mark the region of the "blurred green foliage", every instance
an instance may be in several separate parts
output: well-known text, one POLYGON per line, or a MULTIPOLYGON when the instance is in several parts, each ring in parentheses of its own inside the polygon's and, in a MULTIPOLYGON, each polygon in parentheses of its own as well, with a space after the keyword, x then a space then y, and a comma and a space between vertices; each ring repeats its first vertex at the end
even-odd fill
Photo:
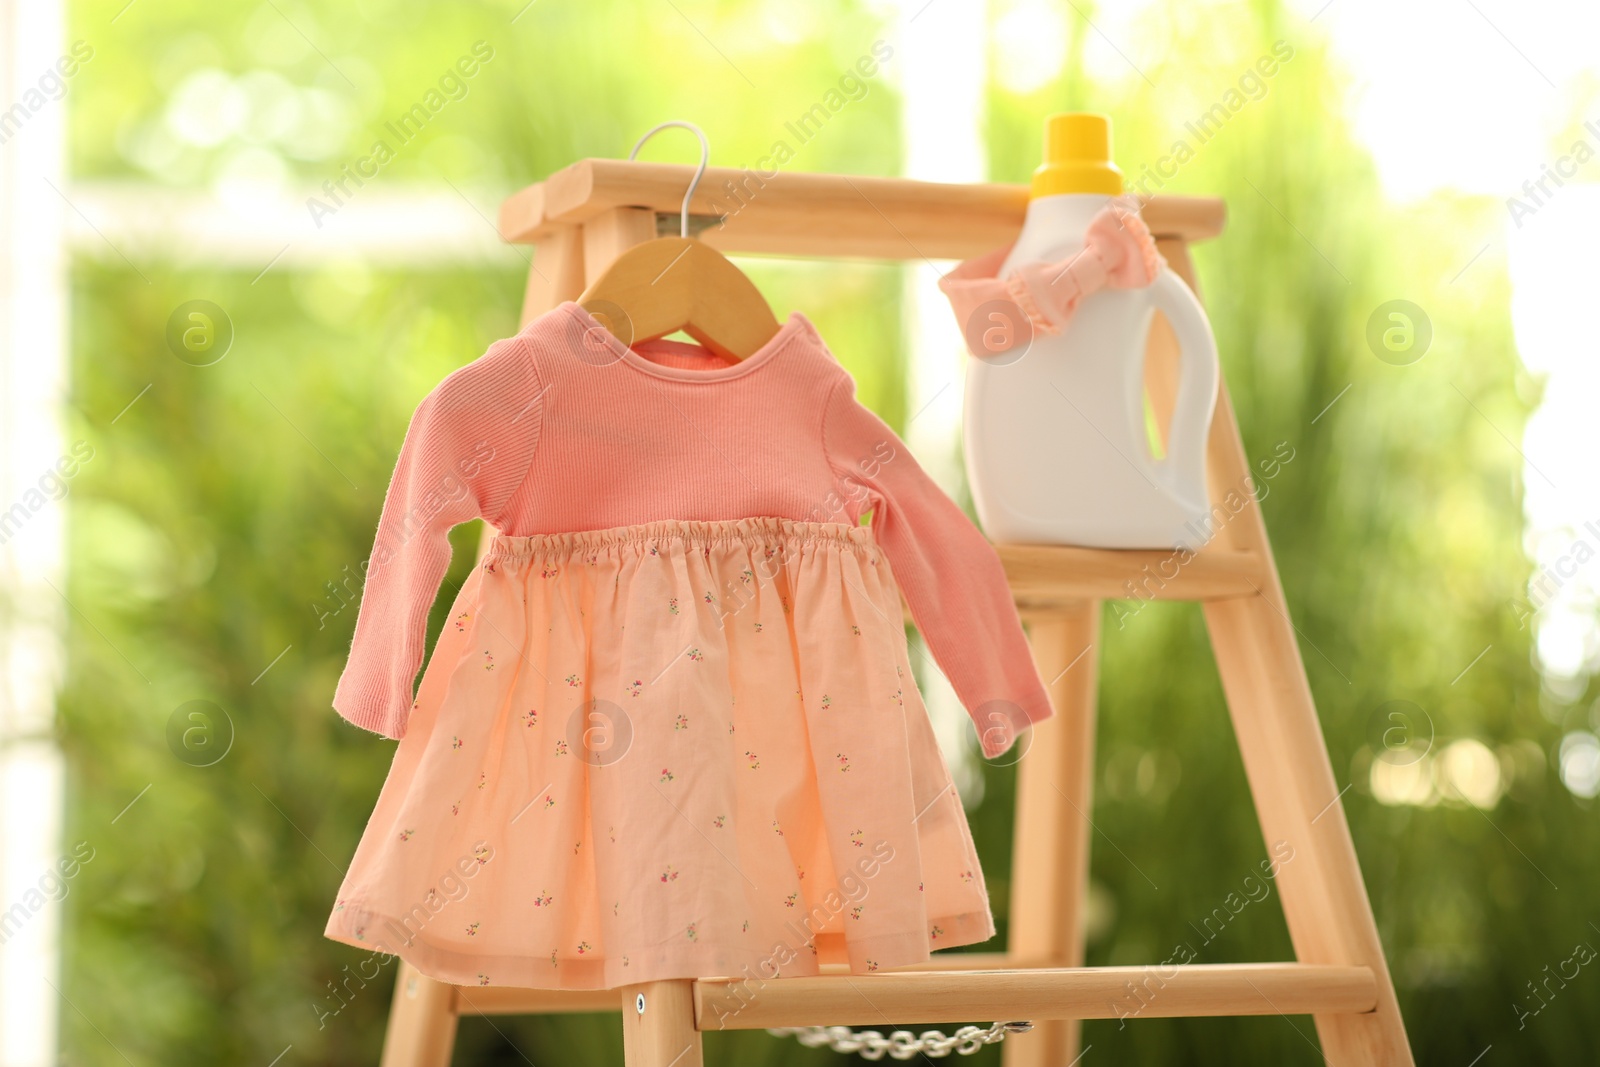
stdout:
MULTIPOLYGON (((73 433, 97 448, 71 498, 71 668, 58 723, 69 764, 69 836, 98 850, 68 906, 62 1062, 77 1064, 269 1063, 376 1063, 394 966, 333 1013, 331 989, 363 955, 320 936, 335 890, 382 782, 393 745, 348 727, 328 706, 354 621, 340 584, 368 553, 383 492, 411 409, 441 376, 515 330, 527 260, 418 269, 355 259, 227 270, 133 249, 139 272, 110 254, 73 263, 73 433), (237 333, 226 359, 202 369, 174 360, 163 339, 171 309, 199 297, 225 307, 237 333), (165 741, 172 711, 193 698, 219 703, 237 731, 226 758, 207 768, 178 762, 165 741)), ((1132 178, 1281 38, 1295 54, 1161 191, 1225 196, 1228 230, 1196 257, 1249 456, 1294 449, 1263 505, 1330 749, 1419 1062, 1464 1065, 1493 1043, 1492 1063, 1593 1063, 1600 979, 1586 974, 1519 1030, 1524 984, 1595 936, 1587 910, 1600 885, 1591 810, 1571 798, 1546 762, 1578 702, 1551 706, 1511 607, 1531 569, 1521 546, 1519 428, 1537 395, 1513 352, 1504 264, 1490 256, 1463 272, 1499 206, 1447 196, 1400 211, 1381 200, 1372 167, 1343 118, 1341 79, 1314 32, 1272 0, 1203 9, 1160 3, 1144 14, 1169 46, 1136 77, 1089 78, 1080 61, 1090 27, 1076 14, 1064 73, 1032 94, 991 92, 989 142, 994 180, 1023 181, 1036 160, 1042 116, 1079 107, 1115 115, 1118 159, 1132 178), (1497 748, 1528 740, 1535 750, 1495 808, 1383 806, 1367 788, 1374 712, 1396 698, 1425 708, 1441 745, 1468 736, 1497 748), (1362 339, 1371 310, 1394 297, 1422 304, 1436 330, 1427 359, 1405 368, 1379 362, 1362 339)), ((682 115, 704 125, 720 164, 751 162, 893 25, 868 5, 699 3, 642 14, 633 5, 355 0, 333 4, 84 1, 71 5, 70 37, 91 41, 97 56, 71 86, 74 181, 144 181, 195 193, 237 175, 279 180, 294 198, 313 195, 479 39, 496 50, 466 93, 382 171, 378 183, 458 189, 490 217, 496 199, 585 155, 618 156, 653 123, 682 115), (228 86, 249 88, 235 132, 211 141, 179 137, 178 99, 199 108, 228 86)), ((1105 628, 1090 963, 1148 963, 1164 958, 1265 856, 1198 609, 1159 604, 1105 628)), ((861 394, 897 427, 907 418, 897 265, 761 263, 751 268, 779 311, 804 309, 861 382, 861 394)), ((1319 1063, 1309 1018, 1085 1024, 1094 1062, 1319 1063)), ((464 1019, 456 1063, 620 1063, 615 1016, 464 1019)), ((899 101, 887 76, 800 150, 793 169, 891 175, 899 171, 899 101)), ((1001 922, 1009 879, 1013 771, 989 767, 971 820, 1001 922)), ((1293 953, 1276 903, 1250 907, 1199 953, 1203 962, 1286 959, 1293 953)), ((710 1035, 709 1064, 825 1063, 830 1057, 760 1033, 710 1035)), ((460 528, 448 593, 468 567, 478 529, 460 528)), ((687 159, 689 149, 664 137, 644 157, 687 159)))

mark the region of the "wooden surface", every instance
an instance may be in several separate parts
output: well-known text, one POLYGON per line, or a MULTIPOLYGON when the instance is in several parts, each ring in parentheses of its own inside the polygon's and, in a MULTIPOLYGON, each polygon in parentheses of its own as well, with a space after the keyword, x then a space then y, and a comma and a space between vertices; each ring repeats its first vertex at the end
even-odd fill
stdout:
MULTIPOLYGON (((583 227, 583 276, 585 280, 585 289, 597 283, 623 253, 655 238, 655 217, 652 211, 635 207, 619 207, 598 213, 583 227)), ((573 294, 573 299, 582 294, 573 294)))
POLYGON ((456 998, 457 987, 435 981, 419 973, 408 963, 400 961, 381 1060, 381 1067, 449 1067, 458 1020, 456 998))
POLYGON ((694 982, 695 1008, 700 1030, 747 1029, 809 1025, 868 1025, 881 1030, 893 1025, 1029 1020, 1143 1018, 1221 1015, 1280 1015, 1371 1012, 1376 998, 1372 972, 1360 967, 1275 963, 962 972, 878 973, 849 978, 800 977, 768 982, 752 992, 747 983, 730 979, 704 979, 694 982))
MULTIPOLYGON (((1010 953, 1037 966, 1076 968, 1083 965, 1093 796, 1101 601, 1082 600, 1072 603, 1058 618, 1031 621, 1029 635, 1036 666, 1047 684, 1055 716, 1033 726, 1019 759, 1008 932, 1010 953)), ((1073 1060, 1079 1040, 1078 1020, 1043 1020, 1031 1032, 1009 1036, 1002 1046, 1004 1067, 1050 1067, 1073 1060)))
MULTIPOLYGON (((780 326, 771 308, 750 277, 719 252, 698 239, 674 236, 651 239, 626 249, 586 289, 578 302, 627 345, 660 338, 681 330, 706 349, 728 361, 747 359, 775 337, 780 326)), ((635 215, 639 209, 619 209, 635 215)))
MULTIPOLYGON (((1254 596, 1209 601, 1203 605, 1209 632, 1268 855, 1280 856, 1284 847, 1293 851, 1293 859, 1279 866, 1276 882, 1297 959, 1305 963, 1364 966, 1376 977, 1376 1009, 1363 1015, 1319 1014, 1314 1017, 1324 1056, 1329 1064, 1378 1064, 1410 1067, 1413 1060, 1325 741, 1258 501, 1250 492, 1245 508, 1218 529, 1211 547, 1256 554, 1264 563, 1254 596)), ((1251 484, 1252 470, 1225 384, 1219 393, 1207 444, 1209 493, 1214 502, 1232 487, 1251 484)), ((1186 255, 1170 264, 1198 292, 1192 264, 1186 255)))
POLYGON ((1063 546, 1000 544, 995 546, 1020 609, 1033 611, 1053 607, 1068 611, 1073 603, 1086 599, 1120 599, 1205 600, 1254 595, 1267 574, 1258 553, 1208 548, 1187 558, 1173 550, 1108 550, 1063 546))
POLYGON ((695 1024, 695 1008, 691 980, 664 980, 626 986, 621 989, 621 1005, 626 1067, 703 1067, 701 1038, 695 1024))
MULTIPOLYGON (((509 987, 469 987, 460 990, 465 996, 457 1003, 461 1013, 487 1015, 617 1011, 617 990, 546 990, 509 987)), ((1035 961, 1020 961, 1003 952, 967 953, 941 952, 925 963, 894 969, 894 974, 903 972, 1013 969, 1035 961)), ((820 968, 825 976, 847 976, 852 973, 846 963, 823 963, 820 968)))
POLYGON ((581 293, 586 283, 584 264, 585 228, 568 227, 541 240, 530 265, 519 327, 524 327, 535 318, 566 300, 575 300, 581 293))
MULTIPOLYGON (((1011 242, 1020 228, 1029 195, 1026 185, 934 183, 904 179, 781 171, 769 179, 737 169, 716 167, 707 170, 690 204, 693 215, 723 217, 723 224, 703 230, 700 238, 722 251, 836 258, 963 259, 1011 242)), ((514 243, 537 243, 567 227, 586 225, 593 217, 619 207, 643 208, 664 214, 678 212, 695 168, 687 165, 586 158, 511 196, 502 205, 498 224, 503 238, 514 243)), ((1155 235, 1193 242, 1217 236, 1224 226, 1223 202, 1214 198, 1156 196, 1147 201, 1141 213, 1155 235)))
POLYGON ((465 996, 457 1000, 460 1014, 486 1015, 616 1012, 617 1008, 617 993, 616 989, 598 990, 555 990, 520 988, 508 986, 465 987, 465 996))
MULTIPOLYGON (((928 961, 891 969, 894 973, 933 970, 937 971, 1014 969, 1024 964, 1005 952, 967 952, 942 951, 934 953, 928 961)), ((853 974, 847 963, 821 964, 823 974, 853 974)))

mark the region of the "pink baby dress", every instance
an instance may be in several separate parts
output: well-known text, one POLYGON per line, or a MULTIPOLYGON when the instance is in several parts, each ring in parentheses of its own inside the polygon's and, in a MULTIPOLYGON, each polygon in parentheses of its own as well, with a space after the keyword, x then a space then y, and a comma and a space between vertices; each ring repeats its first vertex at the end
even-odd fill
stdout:
POLYGON ((1051 711, 994 549, 919 467, 893 430, 855 400, 853 380, 798 312, 757 353, 731 364, 694 345, 659 340, 628 348, 576 303, 566 302, 445 379, 415 411, 383 509, 349 658, 333 704, 352 723, 401 741, 326 928, 328 938, 402 957, 427 975, 460 985, 599 989, 664 978, 816 975, 820 959, 846 960, 856 973, 925 962, 931 950, 988 940, 995 928, 970 831, 912 676, 901 595, 992 756, 1051 711), (496 532, 459 592, 413 700, 429 608, 449 565, 449 528, 482 516, 496 532))

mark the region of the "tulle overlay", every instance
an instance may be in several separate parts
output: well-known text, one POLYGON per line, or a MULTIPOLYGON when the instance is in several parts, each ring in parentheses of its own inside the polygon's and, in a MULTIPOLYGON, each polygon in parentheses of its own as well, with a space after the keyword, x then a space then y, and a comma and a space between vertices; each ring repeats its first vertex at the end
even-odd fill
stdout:
POLYGON ((968 826, 911 675, 898 587, 868 527, 773 518, 658 522, 612 529, 496 539, 459 594, 422 680, 410 724, 327 925, 328 937, 401 956, 432 977, 459 984, 599 989, 671 977, 732 976, 760 979, 815 974, 820 959, 846 959, 857 973, 926 961, 931 950, 987 940, 995 928, 968 826))

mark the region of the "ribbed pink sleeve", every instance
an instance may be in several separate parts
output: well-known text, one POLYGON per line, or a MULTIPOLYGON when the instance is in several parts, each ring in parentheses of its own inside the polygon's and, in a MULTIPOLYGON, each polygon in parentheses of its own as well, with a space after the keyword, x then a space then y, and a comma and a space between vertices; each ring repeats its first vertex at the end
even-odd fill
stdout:
POLYGON ((1000 560, 992 545, 916 462, 905 445, 885 422, 855 399, 854 381, 846 372, 829 391, 823 418, 823 442, 829 463, 840 480, 852 520, 871 508, 873 536, 883 549, 924 640, 974 722, 984 754, 992 758, 1008 750, 1020 731, 1052 714, 1052 707, 1031 655, 1000 560))
POLYGON ((366 566, 364 588, 349 658, 334 695, 333 707, 351 723, 391 738, 403 737, 413 700, 413 685, 425 651, 427 616, 452 556, 448 536, 453 526, 481 517, 494 524, 526 476, 537 445, 541 421, 540 387, 532 352, 522 337, 496 342, 483 356, 447 376, 420 404, 412 417, 384 503, 373 552, 366 566))

